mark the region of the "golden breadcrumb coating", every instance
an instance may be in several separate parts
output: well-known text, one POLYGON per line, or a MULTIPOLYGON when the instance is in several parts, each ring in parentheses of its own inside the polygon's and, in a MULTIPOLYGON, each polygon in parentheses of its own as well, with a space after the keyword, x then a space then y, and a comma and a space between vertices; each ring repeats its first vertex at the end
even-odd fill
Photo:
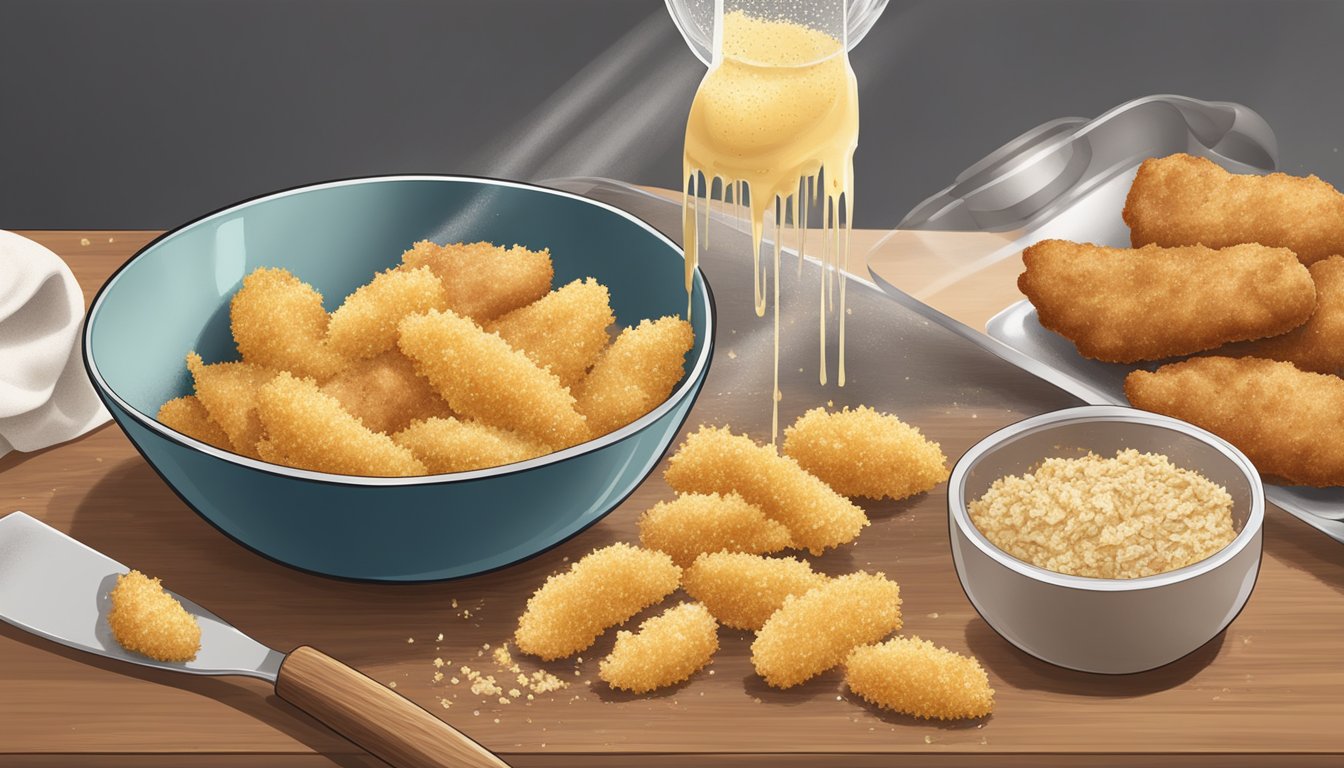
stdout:
POLYGON ((183 662, 193 660, 200 649, 201 630, 196 620, 175 597, 165 591, 158 578, 150 578, 135 569, 118 576, 116 586, 107 594, 112 606, 106 617, 116 640, 125 649, 162 662, 183 662))
POLYGON ((445 244, 440 246, 426 240, 415 243, 402 257, 405 268, 428 267, 441 281, 447 292, 447 308, 478 323, 483 323, 542 298, 550 291, 554 272, 549 250, 533 251, 518 245, 507 248, 486 242, 445 244))
POLYGON ((694 331, 689 323, 675 316, 667 316, 654 321, 642 320, 637 327, 625 329, 597 360, 588 376, 574 387, 579 410, 588 418, 593 437, 607 434, 636 420, 665 401, 683 377, 685 356, 694 344, 694 331))
POLYGON ((994 691, 989 685, 987 674, 976 659, 958 654, 916 637, 897 637, 880 644, 863 646, 852 651, 845 662, 845 682, 852 691, 868 702, 882 708, 925 719, 950 720, 984 717, 992 713, 994 691))
POLYGON ((641 623, 638 633, 619 631, 612 652, 599 663, 599 677, 613 688, 642 693, 673 685, 686 680, 709 663, 719 648, 717 633, 718 625, 705 607, 695 603, 682 603, 641 623))
POLYGON ((187 355, 187 366, 194 379, 196 395, 211 417, 226 432, 233 452, 258 459, 257 443, 264 437, 264 430, 256 409, 256 398, 260 388, 275 376, 275 370, 244 362, 228 362, 205 365, 199 355, 193 352, 187 355))
POLYGON ((218 448, 232 452, 234 450, 226 432, 210 417, 208 412, 197 397, 191 395, 170 400, 162 405, 156 417, 159 422, 183 434, 218 448))
POLYGON ((1314 176, 1303 178, 1276 172, 1265 176, 1233 174, 1208 159, 1181 154, 1143 161, 1128 194, 1122 218, 1131 229, 1132 245, 1139 246, 1151 243, 1165 246, 1204 245, 1215 249, 1246 242, 1291 249, 1305 265, 1344 252, 1344 196, 1328 183, 1314 176))
POLYGON ((485 330, 499 334, 510 346, 527 354, 538 366, 549 369, 566 386, 571 386, 583 377, 609 343, 607 328, 616 321, 609 304, 610 296, 607 288, 591 278, 571 282, 533 303, 515 310, 485 325, 485 330))
POLYGON ((1207 558, 1231 542, 1236 535, 1231 516, 1232 499, 1225 489, 1196 472, 1174 466, 1166 456, 1127 449, 1108 459, 1091 454, 1076 458, 1046 458, 1035 471, 1022 475, 997 478, 980 498, 971 501, 967 508, 972 522, 995 546, 1018 559, 1056 572, 1095 578, 1139 578, 1178 569, 1207 558))
POLYGON ((702 427, 690 435, 670 460, 664 478, 673 489, 681 493, 737 493, 789 530, 792 546, 818 554, 828 548, 853 541, 868 523, 864 511, 804 470, 791 458, 778 455, 772 446, 758 445, 745 435, 735 435, 727 428, 702 427))
POLYGON ((1060 240, 1045 240, 1022 252, 1026 270, 1018 279, 1018 286, 1036 308, 1041 325, 1071 340, 1083 356, 1103 361, 1124 363, 1159 359, 1213 349, 1226 343, 1280 335, 1307 322, 1316 307, 1316 292, 1310 274, 1289 249, 1268 247, 1254 243, 1230 245, 1218 251, 1201 245, 1165 248, 1153 245, 1133 250, 1103 247, 1060 240))
POLYGON ((420 420, 392 436, 395 443, 410 450, 427 468, 430 474, 458 472, 504 465, 540 456, 550 452, 545 446, 507 430, 470 420, 460 420, 449 417, 420 420))
POLYGON ((573 564, 567 572, 550 576, 528 601, 526 609, 520 617, 515 636, 518 649, 548 661, 569 656, 590 647, 604 630, 627 620, 640 611, 662 600, 679 587, 681 571, 666 554, 637 548, 622 542, 592 552, 573 564))
POLYGON ((284 269, 262 267, 246 276, 229 304, 233 337, 244 362, 292 372, 322 381, 336 373, 343 363, 342 357, 325 344, 329 318, 323 306, 323 297, 311 286, 284 269))
POLYGON ((1218 350, 1219 354, 1230 356, 1250 356, 1290 362, 1303 370, 1320 373, 1338 373, 1344 370, 1344 256, 1334 256, 1312 263, 1309 268, 1316 290, 1316 310, 1305 324, 1283 335, 1229 346, 1218 350))
POLYGON ((327 332, 328 345, 350 359, 366 358, 396 348, 398 322, 407 315, 447 308, 447 293, 442 282, 426 267, 412 269, 394 269, 379 273, 369 282, 347 296, 342 305, 331 314, 327 332))
POLYGON ((1156 372, 1134 371, 1125 380, 1125 395, 1134 406, 1191 422, 1231 442, 1248 456, 1262 474, 1294 484, 1321 487, 1344 485, 1344 394, 1344 382, 1339 377, 1301 371, 1290 363, 1255 358, 1233 358, 1210 356, 1162 366, 1156 372))
POLYGON ((292 467, 338 474, 378 477, 424 475, 427 469, 407 449, 394 443, 390 437, 372 431, 342 409, 338 400, 322 393, 312 379, 299 379, 286 372, 281 372, 257 393, 257 410, 267 434, 265 449, 271 457, 283 457, 292 467))
POLYGON ((640 542, 643 547, 668 553, 679 566, 688 567, 701 553, 722 551, 760 554, 780 551, 789 545, 790 539, 789 531, 779 523, 766 517, 760 509, 748 503, 735 493, 723 494, 682 494, 674 500, 659 502, 642 514, 639 522, 640 542))
POLYGON ((515 431, 555 449, 571 446, 587 439, 587 423, 575 409, 575 400, 555 375, 538 367, 524 353, 514 350, 496 334, 486 332, 473 322, 450 311, 432 312, 406 317, 400 324, 400 349, 416 363, 417 370, 427 378, 456 414, 515 431))
POLYGON ((809 564, 796 558, 772 558, 744 553, 717 552, 699 556, 683 575, 683 587, 690 596, 704 604, 722 625, 738 629, 759 630, 770 616, 778 610, 788 596, 799 596, 826 583, 829 579, 825 575, 814 572, 809 564))
POLYGON ((892 414, 880 413, 866 406, 829 413, 823 408, 810 409, 785 431, 783 453, 797 461, 802 468, 820 479, 841 495, 853 497, 902 499, 929 490, 948 478, 947 460, 939 444, 924 437, 918 428, 908 425, 892 414))
POLYGON ((322 392, 336 399, 345 411, 356 417, 369 429, 389 435, 405 428, 418 419, 450 416, 452 411, 425 378, 417 373, 412 362, 398 350, 394 349, 375 356, 352 361, 346 368, 321 386, 322 392))
POLYGON ((752 646, 752 661, 757 672, 770 686, 789 689, 840 664, 855 647, 876 642, 902 626, 899 586, 881 573, 871 574, 861 571, 835 578, 799 596, 788 596, 780 609, 770 616, 758 632, 752 646))

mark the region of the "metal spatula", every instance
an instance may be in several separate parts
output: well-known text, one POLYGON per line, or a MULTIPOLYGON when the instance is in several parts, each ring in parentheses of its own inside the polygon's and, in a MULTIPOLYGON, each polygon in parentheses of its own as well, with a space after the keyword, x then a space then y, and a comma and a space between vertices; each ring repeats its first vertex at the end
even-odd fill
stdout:
POLYGON ((106 595, 128 568, 20 511, 0 518, 0 619, 22 629, 73 648, 132 663, 192 674, 253 676, 273 683, 278 696, 394 766, 470 766, 474 768, 507 768, 505 763, 474 741, 415 704, 355 670, 311 647, 301 646, 285 655, 261 644, 194 603, 175 595, 201 625, 201 649, 193 661, 182 663, 159 662, 121 648, 104 618, 111 605, 106 595))

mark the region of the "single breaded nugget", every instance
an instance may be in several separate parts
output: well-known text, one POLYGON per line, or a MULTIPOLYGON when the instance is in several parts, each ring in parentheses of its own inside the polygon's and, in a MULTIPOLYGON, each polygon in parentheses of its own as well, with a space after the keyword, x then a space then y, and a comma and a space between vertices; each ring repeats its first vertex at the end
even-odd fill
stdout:
POLYGON ((608 289, 590 277, 582 281, 576 280, 550 293, 533 303, 515 310, 487 324, 486 330, 497 333, 515 349, 523 351, 538 365, 549 370, 559 378, 562 384, 570 386, 582 378, 609 342, 607 328, 616 321, 610 307, 608 289))
POLYGON ((987 674, 976 659, 958 654, 916 637, 907 638, 897 637, 880 644, 863 646, 852 651, 845 662, 845 682, 852 691, 876 706, 920 718, 946 720, 984 717, 992 712, 994 691, 989 685, 987 674))
POLYGON ((599 663, 599 677, 614 688, 643 693, 685 681, 709 663, 719 646, 717 634, 718 625, 704 606, 693 603, 682 603, 642 623, 637 633, 619 630, 612 652, 599 663))
POLYGON ((1143 161, 1128 194, 1122 218, 1131 229, 1132 245, 1180 246, 1201 244, 1215 249, 1246 242, 1289 249, 1306 265, 1335 254, 1344 254, 1344 196, 1328 183, 1314 176, 1305 178, 1276 173, 1263 176, 1232 174, 1208 159, 1181 154, 1143 161))
POLYGON ((162 662, 183 662, 193 660, 200 648, 201 630, 194 616, 188 613, 177 599, 164 590, 158 578, 150 578, 135 569, 119 576, 115 586, 107 595, 112 605, 107 615, 108 623, 117 642, 125 649, 162 662))
POLYGON ((337 400, 323 393, 311 379, 299 379, 286 372, 281 372, 257 392, 257 411, 267 435, 265 450, 272 456, 283 456, 293 467, 337 474, 377 477, 424 475, 427 469, 407 449, 396 444, 388 436, 371 431, 343 409, 337 400))
POLYGON ((1344 256, 1335 256, 1313 263, 1309 268, 1316 290, 1317 301, 1315 311, 1305 324, 1281 336, 1232 345, 1219 350, 1219 354, 1230 356, 1251 356, 1291 362, 1303 370, 1321 373, 1337 373, 1344 369, 1344 256))
POLYGON ((829 413, 822 408, 815 408, 802 415, 785 433, 783 452, 839 493, 847 496, 900 499, 930 490, 948 478, 946 458, 938 444, 925 438, 918 429, 906 424, 892 414, 880 413, 866 406, 829 413))
POLYGON ((538 367, 524 353, 514 350, 496 334, 486 332, 473 322, 450 311, 432 312, 406 317, 400 324, 400 347, 457 414, 517 432, 556 450, 587 440, 587 423, 575 409, 575 400, 555 375, 538 367))
POLYGON ((1022 252, 1026 270, 1019 278, 1018 287, 1036 307, 1041 325, 1073 341, 1081 355, 1103 361, 1125 363, 1166 358, 1211 349, 1226 343, 1282 334, 1306 322, 1315 308, 1316 295, 1310 274, 1287 249, 1245 244, 1215 250, 1199 245, 1175 248, 1119 249, 1047 239, 1022 252))
POLYGON ((554 272, 549 250, 533 251, 518 245, 508 249, 486 242, 448 244, 440 246, 428 241, 419 241, 403 254, 402 260, 406 268, 428 267, 442 282, 447 292, 447 309, 482 323, 540 299, 550 291, 554 272))
POLYGON ((398 350, 394 349, 375 356, 353 361, 341 372, 321 386, 323 392, 339 401, 344 410, 357 418, 369 429, 389 435, 405 428, 416 420, 451 415, 451 410, 425 378, 417 373, 412 362, 398 350))
POLYGON ((659 502, 642 515, 639 522, 640 542, 643 547, 668 553, 679 566, 688 567, 701 553, 721 551, 761 554, 782 550, 790 544, 790 534, 783 525, 766 517, 759 508, 745 501, 737 493, 692 494, 681 495, 671 502, 659 502))
POLYGON ((662 600, 679 586, 681 571, 666 554, 636 548, 622 542, 592 552, 573 564, 567 572, 551 576, 532 596, 519 620, 515 638, 519 649, 548 661, 572 655, 589 647, 604 630, 627 620, 640 611, 662 600))
POLYGON ((788 688, 801 683, 840 664, 855 647, 876 642, 901 627, 901 603, 898 585, 881 574, 870 574, 861 571, 833 579, 799 596, 788 596, 779 610, 769 617, 759 631, 751 647, 753 664, 758 674, 772 687, 788 688))
POLYGON ((1344 484, 1344 396, 1344 381, 1335 376, 1301 371, 1290 363, 1254 358, 1230 358, 1210 355, 1163 366, 1154 372, 1134 371, 1125 380, 1125 394, 1133 406, 1191 422, 1227 440, 1244 452, 1262 474, 1284 479, 1291 484, 1325 487, 1344 484))
POLYGON ((197 397, 191 395, 170 400, 162 405, 156 417, 158 421, 168 427, 197 440, 230 452, 234 450, 226 432, 210 417, 208 412, 197 397))
POLYGON ((690 324, 673 315, 655 321, 643 320, 637 327, 624 329, 616 340, 597 360, 588 376, 574 387, 579 410, 588 418, 593 437, 606 434, 634 421, 664 402, 683 377, 685 356, 694 344, 694 332, 690 324))
POLYGON ((540 456, 549 452, 546 447, 510 431, 469 420, 450 418, 432 418, 416 422, 393 436, 394 442, 410 450, 428 469, 431 474, 458 472, 504 465, 540 456))
POLYGON ((233 337, 244 362, 285 370, 322 381, 335 374, 344 361, 325 344, 328 321, 321 294, 283 268, 258 268, 243 279, 242 285, 230 302, 230 314, 233 337))
POLYGON ((789 530, 792 546, 818 554, 828 548, 853 541, 869 522, 864 511, 801 468, 793 459, 778 455, 773 447, 758 445, 745 435, 735 435, 727 428, 702 427, 690 435, 670 460, 664 478, 673 489, 681 493, 736 493, 789 530))
POLYGON ((788 596, 798 596, 826 583, 829 579, 825 575, 814 572, 809 564, 796 558, 772 558, 743 553, 718 552, 699 556, 683 575, 683 587, 690 596, 704 604, 721 624, 738 629, 759 630, 770 616, 778 610, 788 596))
POLYGON ((367 358, 396 348, 398 322, 407 315, 447 308, 447 292, 442 283, 427 267, 412 269, 394 269, 377 274, 371 281, 348 296, 340 307, 331 314, 327 330, 327 341, 331 348, 351 359, 367 358))
POLYGON ((256 409, 256 399, 259 388, 275 377, 275 371, 262 366, 241 362, 228 362, 205 365, 199 355, 193 352, 187 356, 187 366, 195 382, 196 396, 214 421, 223 429, 234 452, 254 458, 260 457, 255 446, 265 435, 256 409))

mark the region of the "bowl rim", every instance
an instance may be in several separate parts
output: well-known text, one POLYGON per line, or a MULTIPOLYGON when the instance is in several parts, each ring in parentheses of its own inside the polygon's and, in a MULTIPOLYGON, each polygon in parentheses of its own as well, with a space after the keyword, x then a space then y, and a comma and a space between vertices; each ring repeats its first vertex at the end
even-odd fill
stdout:
POLYGON ((1229 442, 1195 425, 1167 416, 1127 406, 1113 405, 1084 405, 1049 412, 1010 424, 984 437, 965 452, 954 466, 948 482, 948 511, 953 525, 976 549, 1002 566, 1033 580, 1068 589, 1099 592, 1125 592, 1159 588, 1189 580, 1216 569, 1233 559, 1260 537, 1265 513, 1264 489, 1259 473, 1247 456, 1229 442), (1251 491, 1250 508, 1243 528, 1233 540, 1209 557, 1181 568, 1147 576, 1128 579, 1095 578, 1055 572, 1021 560, 993 545, 970 519, 965 497, 965 486, 970 469, 983 457, 1024 434, 1048 430, 1079 422, 1121 422, 1174 431, 1202 442, 1216 450, 1247 479, 1251 491))
POLYGON ((692 367, 674 391, 654 409, 622 428, 568 448, 521 462, 470 471, 406 477, 371 477, 336 474, 281 466, 220 449, 167 427, 124 400, 101 375, 94 357, 91 338, 93 322, 107 294, 114 288, 124 271, 152 249, 190 229, 245 208, 261 203, 315 190, 380 183, 412 181, 450 182, 521 189, 574 200, 608 211, 635 224, 685 259, 684 249, 642 218, 608 203, 571 192, 524 182, 463 174, 392 174, 353 177, 303 184, 246 198, 197 217, 164 232, 142 247, 116 269, 99 288, 85 315, 81 339, 81 354, 85 368, 99 396, 109 399, 138 423, 163 438, 233 464, 274 475, 331 484, 370 487, 420 486, 475 481, 530 471, 603 449, 637 434, 678 406, 689 395, 696 391, 712 360, 717 314, 713 293, 700 266, 694 267, 699 282, 693 282, 705 304, 704 343, 692 367))

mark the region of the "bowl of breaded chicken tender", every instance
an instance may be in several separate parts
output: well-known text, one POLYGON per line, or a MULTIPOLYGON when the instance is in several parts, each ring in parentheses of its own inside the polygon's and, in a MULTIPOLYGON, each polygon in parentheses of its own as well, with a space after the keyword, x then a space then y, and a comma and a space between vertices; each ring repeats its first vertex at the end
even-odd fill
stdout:
POLYGON ((149 464, 192 509, 234 540, 285 565, 338 578, 397 582, 451 579, 497 569, 544 551, 595 523, 629 495, 661 459, 701 390, 711 359, 715 307, 700 271, 687 272, 681 249, 648 224, 620 210, 570 193, 512 182, 467 177, 397 176, 330 182, 270 194, 212 213, 167 233, 140 250, 107 281, 89 308, 82 351, 89 376, 110 413, 149 464))

